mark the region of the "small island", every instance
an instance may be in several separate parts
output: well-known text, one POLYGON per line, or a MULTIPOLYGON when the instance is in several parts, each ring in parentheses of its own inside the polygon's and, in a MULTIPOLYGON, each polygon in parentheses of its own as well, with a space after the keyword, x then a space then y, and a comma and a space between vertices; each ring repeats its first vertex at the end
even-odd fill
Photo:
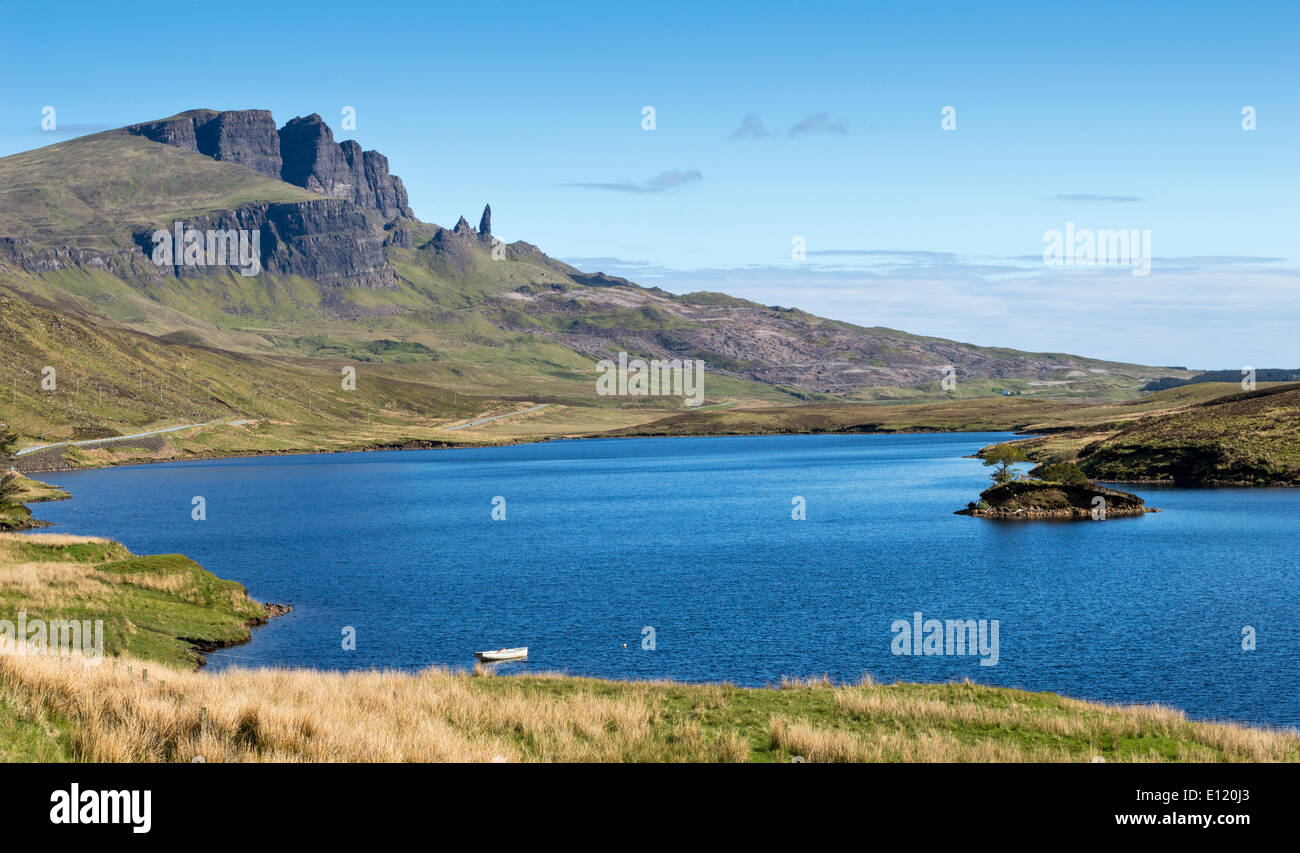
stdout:
POLYGON ((1147 507, 1141 497, 1092 482, 1078 466, 1069 462, 1038 466, 1026 475, 1018 475, 1013 467, 1016 463, 1029 461, 1023 450, 1013 443, 986 448, 979 455, 986 466, 996 468, 992 474, 994 485, 981 493, 979 501, 970 503, 955 514, 1002 520, 1106 520, 1111 518, 1138 516, 1160 510, 1147 507))

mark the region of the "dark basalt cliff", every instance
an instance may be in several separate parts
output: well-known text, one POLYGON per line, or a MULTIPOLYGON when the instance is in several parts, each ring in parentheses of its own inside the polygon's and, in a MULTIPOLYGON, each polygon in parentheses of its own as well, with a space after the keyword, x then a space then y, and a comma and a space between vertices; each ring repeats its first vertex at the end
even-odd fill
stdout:
POLYGON ((73 268, 88 268, 111 271, 116 274, 130 269, 130 259, 126 257, 125 251, 111 252, 67 246, 37 246, 30 239, 22 238, 0 237, 0 261, 8 262, 21 269, 35 273, 46 273, 73 268))
MULTIPOLYGON (((278 130, 270 113, 263 110, 212 111, 195 109, 168 119, 126 127, 124 132, 251 168, 262 174, 326 196, 318 202, 256 203, 186 219, 184 227, 202 230, 248 230, 260 232, 260 268, 271 274, 304 276, 322 284, 383 288, 396 287, 396 278, 384 251, 385 234, 361 208, 376 211, 391 224, 414 218, 402 180, 390 174, 387 158, 375 151, 365 151, 353 140, 336 143, 331 131, 318 114, 295 118, 278 130)), ((66 265, 69 259, 39 257, 23 246, 11 246, 8 253, 21 255, 24 267, 66 265)), ((213 274, 210 267, 179 265, 165 268, 163 272, 185 277, 213 274)), ((140 226, 133 239, 148 257, 153 253, 152 227, 140 226)))
POLYGON ((271 112, 260 110, 227 111, 193 110, 168 119, 126 127, 124 132, 248 167, 270 177, 380 212, 386 219, 414 217, 403 182, 389 172, 388 158, 376 151, 365 151, 353 140, 335 143, 332 132, 318 114, 296 118, 277 131, 271 112))
POLYGON ((437 263, 464 273, 469 269, 481 248, 479 235, 462 215, 453 229, 437 228, 432 238, 418 247, 421 251, 432 252, 437 259, 437 263))
MULTIPOLYGON (((384 233, 371 223, 364 212, 339 199, 322 199, 318 201, 283 203, 257 203, 185 220, 186 229, 227 231, 233 229, 260 232, 260 257, 262 269, 270 274, 303 276, 325 285, 343 285, 377 288, 394 288, 397 283, 383 248, 384 233)), ((181 277, 210 275, 215 269, 204 266, 173 266, 164 269, 181 277)), ((148 256, 153 252, 152 229, 141 229, 134 234, 135 241, 148 256)))
POLYGON ((128 133, 205 155, 217 160, 239 163, 269 177, 280 179, 283 165, 279 138, 271 112, 263 110, 242 110, 219 112, 208 110, 191 110, 172 118, 132 126, 123 129, 128 133))
POLYGON ((407 193, 400 179, 389 174, 388 158, 376 151, 365 151, 354 141, 335 142, 331 131, 318 114, 291 119, 278 133, 283 165, 280 177, 287 182, 326 195, 347 200, 364 207, 381 212, 387 220, 396 217, 415 218, 409 207, 407 193))

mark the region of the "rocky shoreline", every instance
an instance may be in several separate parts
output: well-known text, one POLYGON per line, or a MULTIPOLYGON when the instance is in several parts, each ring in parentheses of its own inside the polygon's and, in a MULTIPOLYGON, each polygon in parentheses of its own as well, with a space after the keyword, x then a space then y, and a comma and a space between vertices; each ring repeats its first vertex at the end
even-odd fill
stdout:
POLYGON ((207 664, 206 654, 223 649, 246 644, 253 640, 252 629, 266 625, 271 620, 287 614, 293 611, 293 606, 279 603, 261 602, 266 614, 265 618, 251 618, 246 623, 249 630, 249 637, 234 641, 217 641, 185 637, 179 638, 191 646, 197 654, 198 658, 196 669, 201 668, 207 664))

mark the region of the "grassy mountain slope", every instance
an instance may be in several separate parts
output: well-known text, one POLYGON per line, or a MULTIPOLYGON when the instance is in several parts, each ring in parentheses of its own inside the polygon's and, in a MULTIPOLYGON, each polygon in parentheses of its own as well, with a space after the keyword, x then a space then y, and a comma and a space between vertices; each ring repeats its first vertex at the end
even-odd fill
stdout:
POLYGON ((312 192, 262 176, 252 170, 111 130, 0 158, 0 237, 24 237, 39 245, 116 249, 131 247, 131 232, 125 225, 139 223, 165 223, 206 211, 230 209, 252 201, 298 201, 318 198, 312 192))
POLYGON ((1093 478, 1109 480, 1147 480, 1205 484, 1300 485, 1300 385, 1291 384, 1223 397, 1157 418, 1146 419, 1079 449, 1079 465, 1093 478))
POLYGON ((1063 450, 1068 446, 1071 453, 1082 445, 1080 435, 1100 437, 1146 417, 1165 414, 1231 393, 1232 386, 1194 385, 1148 395, 1140 399, 1085 405, 1070 400, 1019 396, 963 397, 953 393, 949 400, 935 401, 907 397, 871 405, 838 402, 789 407, 734 406, 672 414, 618 432, 623 435, 768 434, 837 432, 1021 431, 1027 433, 1048 433, 1048 437, 1028 442, 1051 457, 1061 447, 1060 459, 1074 458, 1063 450))
MULTIPOLYGON (((461 394, 444 386, 387 375, 358 363, 356 391, 343 391, 338 361, 235 353, 166 341, 146 334, 108 325, 85 315, 0 292, 0 419, 36 442, 97 439, 186 423, 251 420, 246 426, 208 429, 225 437, 231 450, 249 452, 258 448, 292 450, 347 446, 363 447, 437 438, 449 443, 475 441, 474 433, 444 433, 440 427, 493 407, 516 408, 517 404, 461 394), (54 368, 54 389, 42 389, 45 366, 54 368)), ((155 449, 193 438, 193 432, 136 440, 132 446, 155 449)), ((98 450, 57 451, 93 456, 98 450)))

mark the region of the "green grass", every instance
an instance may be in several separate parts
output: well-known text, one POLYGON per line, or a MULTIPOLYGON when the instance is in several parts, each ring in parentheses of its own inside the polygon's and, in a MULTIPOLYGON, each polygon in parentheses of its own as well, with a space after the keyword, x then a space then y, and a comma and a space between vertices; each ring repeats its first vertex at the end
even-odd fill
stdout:
POLYGON ((193 666, 200 660, 190 641, 215 645, 234 644, 250 639, 250 623, 266 619, 265 607, 249 599, 243 585, 218 578, 181 555, 135 556, 120 544, 104 541, 83 541, 61 545, 62 538, 12 537, 0 540, 0 618, 14 620, 20 611, 30 619, 104 620, 104 655, 127 654, 177 665, 193 666), (38 586, 7 576, 2 570, 34 563, 38 586))
POLYGON ((881 432, 988 431, 1013 430, 1070 412, 1079 406, 1054 401, 1011 397, 986 397, 933 402, 822 403, 782 407, 739 407, 691 411, 669 415, 655 421, 617 431, 623 435, 678 435, 711 434, 716 435, 881 432))
POLYGON ((1055 433, 1021 444, 1035 462, 1074 461, 1093 479, 1120 482, 1148 481, 1187 484, 1300 485, 1300 385, 1272 385, 1247 393, 1226 383, 1207 383, 1176 388, 1151 396, 1174 405, 1146 412, 1142 417, 1107 417, 1095 412, 1076 423, 1058 426, 1055 433))
MULTIPOLYGON (((764 688, 742 688, 727 684, 694 685, 658 682, 648 684, 565 677, 477 678, 473 686, 489 693, 519 690, 537 697, 571 696, 582 692, 615 699, 628 694, 647 695, 658 701, 656 749, 639 760, 681 760, 672 734, 697 725, 709 741, 737 734, 749 748, 748 761, 834 760, 827 756, 807 755, 772 735, 772 719, 794 720, 818 731, 835 733, 869 750, 888 738, 905 745, 891 758, 887 747, 884 760, 958 760, 959 750, 996 749, 1005 757, 1019 755, 1022 759, 1045 755, 1088 763, 1099 756, 1108 761, 1227 761, 1259 758, 1219 739, 1211 726, 1187 721, 1175 712, 1156 713, 1151 721, 1135 722, 1131 709, 1075 701, 1053 694, 962 683, 836 686, 816 682, 764 688), (880 707, 855 712, 851 707, 854 698, 875 699, 880 707), (956 751, 946 759, 944 748, 956 751), (935 751, 925 752, 927 741, 935 751)), ((1292 738, 1285 760, 1300 760, 1300 739, 1292 738)), ((517 740, 525 753, 532 747, 523 734, 517 740)))
POLYGON ((34 719, 26 719, 19 715, 4 698, 0 696, 0 763, 61 763, 73 760, 73 749, 70 736, 65 726, 43 714, 34 719))
MULTIPOLYGON (((105 657, 127 655, 172 666, 194 667, 199 659, 190 640, 213 645, 239 643, 250 638, 249 622, 265 620, 266 609, 248 598, 243 585, 216 577, 181 555, 134 556, 120 544, 104 541, 79 541, 63 545, 64 539, 12 537, 0 539, 0 617, 15 623, 20 610, 29 619, 103 620, 105 657), (38 585, 35 589, 10 574, 16 567, 38 565, 38 585)), ((66 761, 73 757, 69 727, 44 713, 28 719, 18 715, 9 701, 0 695, 0 761, 66 761)))
POLYGON ((29 527, 32 521, 32 514, 26 506, 20 503, 12 503, 10 504, 0 505, 0 531, 19 530, 29 527))
POLYGON ((23 503, 33 503, 63 500, 68 498, 69 494, 61 488, 29 478, 23 477, 19 480, 23 490, 18 496, 18 500, 23 503))
POLYGON ((319 199, 315 194, 237 166, 111 130, 0 158, 0 235, 29 238, 43 246, 71 245, 100 248, 119 248, 131 245, 131 233, 116 226, 122 223, 163 223, 209 211, 230 209, 254 201, 295 201, 319 199))

